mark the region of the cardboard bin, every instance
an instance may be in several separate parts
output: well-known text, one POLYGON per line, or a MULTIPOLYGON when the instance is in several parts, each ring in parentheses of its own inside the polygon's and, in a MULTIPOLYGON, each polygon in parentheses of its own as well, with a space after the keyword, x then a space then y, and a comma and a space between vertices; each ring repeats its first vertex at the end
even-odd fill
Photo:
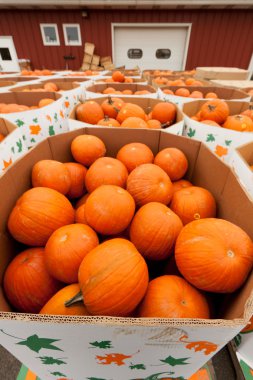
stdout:
MULTIPOLYGON (((133 92, 146 90, 150 92, 149 94, 137 95, 127 95, 123 94, 125 98, 126 97, 133 97, 137 96, 146 98, 156 98, 158 97, 157 92, 152 86, 139 84, 123 83, 119 83, 111 84, 108 83, 104 84, 93 84, 92 86, 86 87, 86 90, 85 95, 87 99, 92 98, 102 97, 103 96, 107 98, 108 94, 103 94, 103 91, 107 88, 112 87, 116 90, 118 91, 122 91, 128 89, 133 91, 133 92)), ((114 94, 109 95, 113 96, 115 95, 114 94)), ((117 93, 115 96, 119 96, 118 95, 117 93)))
POLYGON ((196 77, 208 79, 227 80, 247 80, 249 76, 250 72, 247 70, 237 68, 223 67, 197 67, 196 70, 196 77))

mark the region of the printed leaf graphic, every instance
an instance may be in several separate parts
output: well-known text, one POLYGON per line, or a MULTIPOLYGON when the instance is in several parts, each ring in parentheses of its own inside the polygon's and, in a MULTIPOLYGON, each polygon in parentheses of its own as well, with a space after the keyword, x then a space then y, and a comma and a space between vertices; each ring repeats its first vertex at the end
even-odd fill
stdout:
POLYGON ((218 345, 211 342, 205 341, 195 341, 197 342, 192 342, 187 344, 186 347, 188 349, 194 349, 195 352, 202 351, 206 355, 208 355, 213 352, 217 350, 218 346, 218 345))
POLYGON ((67 101, 65 101, 64 104, 67 109, 70 105, 71 104, 67 101))
POLYGON ((56 359, 52 357, 47 356, 43 356, 38 358, 41 359, 42 363, 47 365, 56 364, 58 365, 63 364, 67 364, 67 363, 60 359, 56 359))
POLYGON ((58 121, 58 116, 56 112, 54 115, 54 120, 57 121, 58 121))
POLYGON ((34 123, 38 123, 38 118, 34 118, 33 121, 34 123))
POLYGON ((213 134, 208 134, 207 137, 206 142, 211 142, 215 141, 215 136, 214 138, 213 134))
POLYGON ((180 365, 184 365, 191 364, 189 363, 184 362, 190 358, 175 358, 171 356, 169 356, 165 359, 163 360, 159 360, 162 362, 168 364, 172 366, 180 365))
POLYGON ((24 134, 22 137, 24 141, 26 140, 26 136, 24 134))
POLYGON ((30 132, 30 134, 33 135, 38 135, 41 130, 41 127, 38 125, 31 125, 29 126, 30 132))
POLYGON ((3 160, 4 170, 9 167, 12 163, 12 159, 10 157, 10 160, 8 161, 3 160))
POLYGON ((18 125, 18 127, 24 126, 23 125, 25 124, 22 120, 18 119, 14 122, 18 125))
POLYGON ((33 143, 37 142, 36 141, 33 137, 30 141, 33 143))
POLYGON ((225 140, 225 142, 226 146, 230 146, 230 145, 232 142, 232 140, 225 140))
POLYGON ((52 125, 50 126, 49 127, 49 135, 51 136, 55 135, 54 126, 52 125))
POLYGON ((90 345, 94 346, 92 347, 97 347, 103 349, 113 348, 112 343, 111 345, 111 341, 99 341, 101 342, 96 341, 94 342, 90 342, 90 345))
POLYGON ((16 144, 18 148, 18 154, 20 151, 21 153, 23 149, 22 144, 22 140, 21 142, 20 138, 16 144))
POLYGON ((128 367, 131 369, 138 369, 139 370, 140 369, 145 370, 146 368, 144 364, 137 364, 133 365, 133 364, 128 367))
POLYGON ((189 133, 188 131, 187 136, 191 138, 195 136, 196 130, 195 130, 191 128, 189 128, 189 133))
MULTIPOLYGON (((168 375, 171 380, 173 379, 173 378, 169 376, 172 374, 169 372, 163 372, 159 373, 156 373, 147 377, 141 380, 161 380, 168 377, 168 375)), ((182 377, 176 377, 178 378, 174 378, 176 380, 186 380, 182 377)), ((131 379, 134 380, 136 379, 131 379)))
POLYGON ((15 153, 15 150, 13 146, 11 149, 12 153, 15 153))
POLYGON ((50 120, 48 121, 52 122, 52 119, 50 115, 46 115, 47 120, 50 120))
POLYGON ((223 147, 219 145, 216 146, 215 154, 216 154, 220 157, 225 156, 223 155, 227 155, 228 151, 228 149, 223 147))
POLYGON ((64 119, 64 114, 62 110, 60 110, 60 113, 59 113, 62 119, 63 117, 64 119))
POLYGON ((27 338, 27 339, 17 343, 17 344, 26 346, 33 351, 37 352, 38 354, 41 349, 48 349, 62 351, 61 349, 52 344, 53 343, 59 341, 59 339, 39 338, 37 334, 36 334, 27 338))
POLYGON ((234 341, 237 347, 238 346, 241 344, 242 339, 240 334, 239 333, 236 337, 235 335, 234 341))
POLYGON ((105 379, 93 377, 89 377, 85 379, 90 380, 107 380, 105 379))
POLYGON ((52 375, 57 376, 62 376, 66 377, 67 376, 60 372, 51 372, 52 375))

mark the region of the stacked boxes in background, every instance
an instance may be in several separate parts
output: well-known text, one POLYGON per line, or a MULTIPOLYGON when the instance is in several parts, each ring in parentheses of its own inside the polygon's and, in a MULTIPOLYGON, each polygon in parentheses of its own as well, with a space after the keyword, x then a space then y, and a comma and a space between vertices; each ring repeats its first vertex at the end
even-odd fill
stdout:
POLYGON ((93 71, 99 70, 103 70, 102 64, 101 62, 101 66, 99 66, 100 62, 100 56, 95 54, 94 53, 95 49, 95 45, 92 43, 86 42, 85 44, 84 53, 83 64, 82 62, 81 70, 85 71, 88 70, 95 70, 93 71))

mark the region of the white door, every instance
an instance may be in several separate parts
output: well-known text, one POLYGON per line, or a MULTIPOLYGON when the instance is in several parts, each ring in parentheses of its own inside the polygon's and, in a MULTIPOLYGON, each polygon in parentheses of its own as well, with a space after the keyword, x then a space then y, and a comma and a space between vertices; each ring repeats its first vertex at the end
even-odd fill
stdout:
POLYGON ((18 60, 15 47, 11 36, 0 36, 0 72, 15 72, 20 71, 20 66, 19 68, 18 60))
POLYGON ((184 70, 186 61, 191 24, 138 24, 112 24, 113 56, 116 67, 125 65, 127 69, 138 65, 142 69, 161 69, 184 70))

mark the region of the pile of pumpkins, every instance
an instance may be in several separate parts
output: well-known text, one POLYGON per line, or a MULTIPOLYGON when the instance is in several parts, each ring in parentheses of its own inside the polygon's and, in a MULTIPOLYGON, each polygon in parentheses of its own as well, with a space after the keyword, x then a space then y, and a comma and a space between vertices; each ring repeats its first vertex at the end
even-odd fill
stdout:
POLYGON ((22 112, 40 108, 44 107, 54 102, 55 100, 48 98, 44 98, 39 101, 38 105, 34 106, 29 106, 13 103, 7 103, 9 104, 4 103, 0 103, 0 114, 5 114, 9 113, 22 112))

